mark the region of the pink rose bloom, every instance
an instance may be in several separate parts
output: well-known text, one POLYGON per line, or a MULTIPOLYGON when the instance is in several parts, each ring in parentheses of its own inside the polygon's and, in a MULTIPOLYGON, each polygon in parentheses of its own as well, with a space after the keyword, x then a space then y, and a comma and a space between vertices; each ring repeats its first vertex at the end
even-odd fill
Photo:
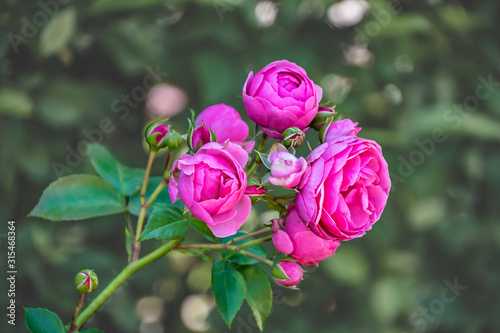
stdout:
POLYGON ((295 209, 292 209, 286 218, 284 231, 280 229, 273 233, 272 241, 278 251, 289 255, 298 262, 302 266, 317 265, 321 261, 333 255, 341 242, 334 240, 324 239, 318 236, 307 227, 300 219, 295 209))
POLYGON ((242 120, 237 110, 232 107, 222 103, 207 107, 197 117, 194 125, 197 127, 204 125, 212 129, 217 138, 218 143, 222 143, 229 139, 232 142, 237 143, 248 152, 251 152, 254 146, 254 141, 244 142, 247 138, 249 131, 248 125, 242 120))
POLYGON ((244 85, 242 95, 244 104, 249 118, 260 126, 267 135, 276 139, 281 139, 283 131, 290 127, 298 127, 303 132, 318 112, 318 106, 322 96, 322 89, 313 83, 302 68, 286 60, 271 62, 256 74, 250 73, 244 85))
POLYGON ((277 283, 283 286, 295 286, 302 280, 303 276, 303 270, 301 266, 295 262, 291 261, 282 261, 277 264, 283 269, 283 270, 289 279, 289 280, 274 279, 276 283, 277 283))
POLYGON ((226 237, 235 234, 248 217, 251 209, 251 200, 245 193, 247 186, 247 178, 243 168, 248 160, 248 154, 239 146, 228 141, 224 145, 213 142, 203 145, 194 156, 186 154, 179 158, 174 164, 172 168, 169 186, 169 194, 172 202, 181 199, 193 215, 200 220, 205 222, 216 237, 226 237))
POLYGON ((335 138, 339 136, 356 136, 362 128, 357 127, 358 122, 353 122, 349 119, 343 119, 334 122, 327 127, 324 132, 323 140, 321 141, 325 142, 335 138))
POLYGON ((158 84, 149 91, 146 102, 146 109, 149 114, 154 117, 158 117, 162 118, 171 117, 177 114, 186 107, 188 99, 186 93, 178 87, 168 84, 158 84))
POLYGON ((299 192, 295 200, 297 211, 301 219, 319 236, 326 239, 343 240, 349 240, 364 235, 379 218, 386 204, 391 184, 387 164, 382 155, 381 147, 375 141, 349 136, 337 136, 314 149, 308 157, 309 165, 298 187, 299 192))
POLYGON ((298 185, 302 176, 307 168, 307 163, 303 157, 297 159, 293 154, 289 153, 285 147, 279 144, 275 144, 272 148, 268 156, 268 158, 271 164, 271 175, 269 178, 269 182, 275 185, 284 187, 288 189, 292 188, 298 185))
POLYGON ((237 110, 232 107, 222 103, 210 106, 204 109, 198 116, 195 121, 195 125, 196 127, 204 125, 212 129, 216 136, 217 136, 218 142, 224 142, 228 139, 233 142, 242 142, 246 140, 249 132, 248 126, 241 118, 237 110))

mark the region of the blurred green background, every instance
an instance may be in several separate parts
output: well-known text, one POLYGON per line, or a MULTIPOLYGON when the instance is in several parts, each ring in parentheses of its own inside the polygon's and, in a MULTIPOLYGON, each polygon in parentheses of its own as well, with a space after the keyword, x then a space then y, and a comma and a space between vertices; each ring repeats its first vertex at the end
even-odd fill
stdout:
MULTIPOLYGON (((305 68, 311 78, 324 89, 323 103, 329 100, 347 117, 360 122, 362 136, 380 142, 392 176, 393 188, 383 217, 365 237, 344 243, 333 257, 321 263, 319 268, 310 268, 298 292, 275 286, 275 305, 265 332, 310 333, 379 332, 387 333, 442 332, 485 333, 500 332, 500 226, 499 222, 500 156, 500 46, 498 22, 499 1, 392 0, 362 1, 292 0, 280 1, 207 0, 191 1, 159 0, 27 1, 3 0, 0 9, 0 139, 0 222, 1 268, 6 272, 7 220, 15 219, 17 230, 17 326, 6 325, 6 286, 1 288, 1 332, 24 332, 22 306, 47 307, 69 323, 78 295, 72 286, 74 275, 82 268, 95 268, 103 287, 126 265, 123 216, 59 223, 26 217, 47 185, 61 175, 93 172, 90 163, 77 152, 82 140, 100 141, 122 162, 135 167, 145 167, 147 154, 142 143, 143 126, 153 118, 145 110, 143 78, 154 71, 158 80, 181 88, 189 97, 182 113, 172 119, 175 129, 185 132, 189 107, 199 111, 212 104, 224 102, 237 108, 246 120, 240 93, 249 70, 257 71, 272 60, 287 59, 305 68)), ((159 261, 137 275, 107 303, 87 325, 109 332, 258 332, 245 304, 229 331, 211 306, 209 286, 210 264, 180 254, 159 261)), ((251 215, 254 226, 265 222, 271 217, 261 205, 251 215)), ((307 139, 315 146, 317 133, 310 129, 307 139)), ((161 163, 156 163, 154 173, 161 173, 161 163)), ((144 253, 157 244, 144 245, 144 253)))

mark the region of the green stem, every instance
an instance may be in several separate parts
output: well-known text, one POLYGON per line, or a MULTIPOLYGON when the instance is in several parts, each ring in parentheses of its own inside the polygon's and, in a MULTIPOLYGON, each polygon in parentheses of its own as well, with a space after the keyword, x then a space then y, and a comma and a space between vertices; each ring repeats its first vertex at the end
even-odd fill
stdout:
POLYGON ((175 246, 180 243, 180 239, 172 240, 168 242, 149 254, 125 267, 111 282, 85 309, 78 317, 76 324, 77 328, 81 327, 97 310, 121 285, 135 273, 142 268, 160 258, 175 248, 175 246))
MULTIPOLYGON (((256 154, 255 160, 253 164, 249 169, 247 172, 247 176, 249 177, 255 172, 258 167, 262 162, 262 161, 259 154, 256 154)), ((264 133, 263 133, 258 146, 257 151, 262 152, 265 146, 266 141, 267 139, 267 135, 264 133)))
POLYGON ((196 249, 222 250, 237 252, 248 257, 255 259, 264 263, 269 266, 273 266, 274 264, 271 260, 267 259, 245 250, 246 248, 263 243, 272 239, 272 236, 267 236, 262 238, 253 240, 240 245, 230 245, 226 243, 222 244, 180 244, 175 247, 178 249, 185 249, 189 250, 196 249))
POLYGON ((244 236, 237 237, 233 239, 226 243, 226 244, 230 245, 246 239, 250 238, 271 232, 272 230, 268 227, 261 229, 248 234, 242 235, 244 236))
POLYGON ((146 203, 141 206, 141 210, 138 218, 138 222, 136 232, 136 244, 137 246, 141 235, 146 213, 148 208, 151 204, 166 186, 168 183, 168 179, 163 178, 162 180, 155 190, 148 199, 146 203))
POLYGON ((146 169, 145 174, 142 185, 140 195, 141 200, 141 204, 144 204, 145 202, 145 195, 149 176, 154 158, 156 156, 156 152, 152 151, 151 151, 149 155, 149 156, 146 169))
POLYGON ((166 161, 166 163, 163 177, 164 179, 168 179, 170 178, 170 174, 168 169, 173 155, 173 152, 171 151, 170 150, 166 161))

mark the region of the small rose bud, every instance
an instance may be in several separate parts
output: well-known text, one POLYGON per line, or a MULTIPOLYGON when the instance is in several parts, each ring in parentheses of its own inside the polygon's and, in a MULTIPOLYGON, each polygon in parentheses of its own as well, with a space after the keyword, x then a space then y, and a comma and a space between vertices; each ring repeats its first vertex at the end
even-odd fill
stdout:
POLYGON ((333 108, 329 108, 325 106, 321 106, 320 108, 319 106, 318 112, 313 120, 310 125, 312 127, 317 130, 320 130, 329 120, 333 120, 336 114, 336 112, 333 108))
POLYGON ((336 137, 343 136, 356 136, 362 128, 357 127, 358 123, 357 122, 353 122, 349 119, 343 119, 335 121, 332 120, 327 122, 327 124, 320 129, 319 134, 320 141, 323 143, 332 139, 336 137))
POLYGON ((190 128, 188 134, 187 138, 187 142, 188 146, 191 151, 195 152, 202 146, 207 143, 211 142, 211 132, 209 128, 205 126, 199 126, 195 128, 194 127, 190 128))
POLYGON ((298 185, 307 167, 307 162, 303 157, 297 158, 286 150, 284 146, 278 144, 273 146, 268 156, 268 158, 271 164, 271 175, 269 178, 269 182, 274 185, 281 186, 285 188, 290 189, 298 185))
POLYGON ((295 286, 302 280, 303 276, 303 269, 297 262, 285 260, 278 263, 278 264, 284 272, 289 279, 281 279, 274 277, 275 282, 283 286, 291 287, 295 286))
POLYGON ((171 133, 170 126, 165 124, 161 122, 157 122, 150 124, 147 128, 145 132, 146 141, 147 141, 149 145, 151 150, 155 152, 162 148, 166 147, 167 145, 165 138, 171 133))
POLYGON ((76 288, 80 293, 87 294, 91 292, 97 288, 98 284, 98 279, 94 271, 90 269, 85 269, 81 271, 76 275, 74 282, 76 288))
POLYGON ((290 127, 283 132, 283 145, 288 148, 289 147, 298 147, 303 143, 305 136, 304 132, 298 128, 296 127, 290 127))
POLYGON ((170 152, 172 152, 179 148, 182 144, 182 138, 180 134, 177 131, 173 130, 172 131, 166 138, 166 142, 167 146, 168 147, 170 152))

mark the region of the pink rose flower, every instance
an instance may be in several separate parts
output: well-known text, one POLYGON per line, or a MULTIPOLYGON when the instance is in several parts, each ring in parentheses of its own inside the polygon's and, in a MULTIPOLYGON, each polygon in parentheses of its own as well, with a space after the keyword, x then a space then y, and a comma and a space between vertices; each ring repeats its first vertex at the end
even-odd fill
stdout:
POLYGON ((358 122, 353 122, 349 119, 342 119, 326 125, 328 127, 324 129, 324 134, 322 142, 326 142, 339 136, 356 136, 362 128, 357 127, 358 122))
POLYGON ((188 146, 191 150, 195 151, 202 146, 207 143, 211 142, 211 136, 209 128, 205 126, 200 126, 195 128, 194 128, 192 132, 192 135, 188 135, 187 142, 188 146))
POLYGON ((272 148, 268 156, 268 158, 271 164, 271 175, 269 178, 269 182, 275 185, 284 187, 288 189, 292 188, 298 185, 302 176, 307 168, 307 163, 303 157, 297 158, 287 151, 285 147, 279 144, 275 144, 272 148))
POLYGON ((295 200, 297 211, 301 219, 319 236, 326 239, 349 240, 364 235, 379 218, 386 204, 391 184, 387 164, 382 155, 381 147, 375 141, 349 136, 337 136, 314 149, 308 157, 309 165, 298 187, 299 192, 295 200))
POLYGON ((219 142, 224 142, 227 140, 234 142, 242 142, 246 140, 249 132, 248 126, 241 118, 237 110, 232 107, 222 103, 210 106, 204 109, 198 116, 195 121, 195 125, 196 127, 204 125, 212 129, 216 136, 219 142))
POLYGON ((298 262, 302 266, 317 265, 321 261, 333 255, 340 244, 340 241, 326 239, 319 237, 307 227, 300 219, 295 209, 292 209, 286 218, 284 231, 280 230, 274 231, 272 241, 278 251, 289 255, 298 262))
POLYGON ((301 266, 295 262, 291 261, 282 261, 277 264, 283 269, 283 270, 289 279, 290 280, 275 279, 274 278, 275 282, 283 286, 295 286, 302 280, 303 276, 303 270, 301 266))
POLYGON ((222 143, 229 139, 231 142, 238 143, 246 152, 251 152, 256 142, 252 141, 244 142, 247 138, 249 131, 248 125, 242 120, 237 110, 232 107, 222 103, 210 106, 204 109, 198 116, 195 121, 195 126, 199 127, 203 125, 212 129, 217 138, 218 143, 222 143))
POLYGON ((202 146, 194 156, 186 154, 181 157, 173 164, 169 186, 169 194, 172 202, 181 199, 193 215, 200 220, 205 222, 216 237, 226 237, 235 234, 248 217, 251 209, 251 200, 245 193, 247 186, 247 178, 243 168, 248 160, 248 154, 239 146, 228 141, 224 145, 212 142, 202 146))
POLYGON ((290 127, 297 127, 303 131, 314 118, 318 110, 318 105, 322 96, 322 89, 313 83, 302 68, 286 60, 271 62, 256 74, 250 73, 244 85, 242 95, 244 104, 249 118, 260 126, 265 133, 274 139, 281 139, 283 131, 290 127))
POLYGON ((158 84, 149 91, 146 102, 146 111, 153 117, 158 117, 162 118, 171 117, 177 114, 185 108, 188 100, 187 95, 183 90, 175 86, 168 84, 158 84))

